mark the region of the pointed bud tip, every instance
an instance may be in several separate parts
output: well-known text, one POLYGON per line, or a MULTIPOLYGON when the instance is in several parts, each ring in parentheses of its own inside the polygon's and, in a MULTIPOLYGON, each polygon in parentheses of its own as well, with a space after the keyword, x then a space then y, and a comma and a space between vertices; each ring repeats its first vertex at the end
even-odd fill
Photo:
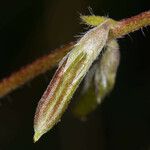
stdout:
POLYGON ((42 135, 40 132, 35 132, 33 139, 34 143, 38 141, 42 135))

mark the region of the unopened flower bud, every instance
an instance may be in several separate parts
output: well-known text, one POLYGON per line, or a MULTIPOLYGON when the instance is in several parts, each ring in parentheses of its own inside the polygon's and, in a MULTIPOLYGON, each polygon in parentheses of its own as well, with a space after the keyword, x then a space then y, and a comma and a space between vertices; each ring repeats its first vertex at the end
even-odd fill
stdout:
POLYGON ((101 103, 104 98, 113 88, 114 87, 117 70, 119 64, 120 56, 119 48, 118 44, 116 40, 115 40, 108 42, 106 47, 99 60, 97 60, 95 64, 92 66, 90 70, 87 74, 84 80, 83 84, 83 88, 78 100, 75 104, 72 110, 74 115, 79 118, 82 119, 86 118, 88 114, 89 114, 96 109, 99 104, 101 104, 101 103))
POLYGON ((116 75, 118 67, 120 60, 120 55, 119 46, 116 40, 111 40, 107 45, 107 47, 105 51, 102 56, 99 67, 96 71, 95 76, 95 85, 97 101, 99 103, 101 103, 102 99, 113 89, 115 83, 116 75))
POLYGON ((86 74, 93 62, 98 56, 105 45, 107 41, 110 27, 110 23, 106 20, 105 22, 87 32, 77 43, 71 51, 64 57, 60 63, 58 68, 55 74, 47 88, 38 104, 35 116, 34 125, 35 134, 34 137, 34 141, 37 141, 40 137, 54 126, 60 119, 67 106, 70 101, 70 100, 81 81, 86 74))

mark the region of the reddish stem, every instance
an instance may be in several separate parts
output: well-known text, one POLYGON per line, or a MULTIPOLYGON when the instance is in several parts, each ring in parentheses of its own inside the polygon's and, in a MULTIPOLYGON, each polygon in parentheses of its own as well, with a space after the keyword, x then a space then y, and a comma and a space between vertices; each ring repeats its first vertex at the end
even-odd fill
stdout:
MULTIPOLYGON (((41 74, 44 73, 49 70, 55 65, 56 65, 63 56, 73 48, 74 42, 73 42, 71 43, 70 43, 61 48, 59 48, 55 50, 51 53, 40 58, 39 58, 32 63, 24 67, 23 67, 18 71, 14 73, 13 73, 8 77, 7 77, 0 81, 0 97, 2 97, 6 95, 17 88, 41 74)), ((130 18, 124 19, 122 20, 117 22, 117 24, 114 24, 114 25, 111 31, 110 38, 111 39, 119 38, 120 37, 134 31, 146 26, 150 25, 150 11, 148 11, 139 14, 130 18)))

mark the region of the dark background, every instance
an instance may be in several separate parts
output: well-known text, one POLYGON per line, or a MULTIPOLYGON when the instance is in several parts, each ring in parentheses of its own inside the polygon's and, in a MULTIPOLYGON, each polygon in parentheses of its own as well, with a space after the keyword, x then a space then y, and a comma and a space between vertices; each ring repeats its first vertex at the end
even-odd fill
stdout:
MULTIPOLYGON (((140 30, 125 37, 119 40, 121 53, 121 63, 119 69, 115 88, 108 98, 106 98, 104 102, 95 112, 91 114, 86 122, 82 122, 78 120, 71 114, 70 109, 67 110, 63 117, 61 122, 48 133, 41 138, 35 145, 32 140, 33 132, 33 119, 36 106, 48 83, 53 74, 54 70, 38 77, 31 82, 18 89, 4 98, 0 99, 0 150, 17 150, 32 149, 39 150, 43 149, 66 150, 150 150, 150 76, 150 27, 143 29, 144 35, 140 30)), ((72 40, 76 40, 75 35, 78 35, 82 32, 86 31, 80 23, 79 17, 79 13, 86 14, 90 14, 88 10, 89 5, 93 10, 94 14, 99 15, 108 15, 113 18, 118 20, 123 18, 132 16, 149 9, 150 3, 146 0, 130 1, 132 0, 46 0, 6 0, 0 2, 0 77, 1 79, 22 66, 31 62, 37 58, 60 46, 72 40)))

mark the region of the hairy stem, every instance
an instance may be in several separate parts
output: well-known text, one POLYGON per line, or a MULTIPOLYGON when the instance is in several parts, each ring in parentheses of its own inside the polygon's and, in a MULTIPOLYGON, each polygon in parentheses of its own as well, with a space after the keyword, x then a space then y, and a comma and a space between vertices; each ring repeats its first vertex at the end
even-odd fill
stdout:
POLYGON ((140 29, 141 28, 145 27, 149 25, 150 25, 150 11, 145 11, 147 12, 143 12, 137 15, 130 18, 124 19, 116 23, 113 28, 111 32, 110 38, 114 39, 117 38, 118 38, 127 34, 135 31, 140 29))
POLYGON ((71 50, 74 44, 73 42, 70 43, 62 47, 55 50, 47 55, 43 56, 44 57, 39 58, 30 64, 24 67, 23 67, 18 71, 13 73, 9 76, 1 80, 0 85, 0 97, 2 97, 6 95, 12 91, 17 88, 41 74, 44 73, 56 65, 60 60, 67 52, 71 50))
MULTIPOLYGON (((18 71, 14 73, 13 73, 8 77, 5 78, 0 81, 0 97, 2 97, 6 95, 17 88, 41 74, 44 73, 49 70, 58 63, 61 58, 68 52, 70 51, 75 43, 76 42, 71 42, 73 43, 70 43, 61 48, 59 48, 55 50, 51 53, 36 60, 32 63, 22 68, 18 71)), ((115 39, 134 31, 135 31, 143 27, 150 25, 150 11, 148 11, 139 14, 130 18, 124 19, 120 21, 116 22, 116 24, 114 24, 110 33, 110 39, 115 39)))

